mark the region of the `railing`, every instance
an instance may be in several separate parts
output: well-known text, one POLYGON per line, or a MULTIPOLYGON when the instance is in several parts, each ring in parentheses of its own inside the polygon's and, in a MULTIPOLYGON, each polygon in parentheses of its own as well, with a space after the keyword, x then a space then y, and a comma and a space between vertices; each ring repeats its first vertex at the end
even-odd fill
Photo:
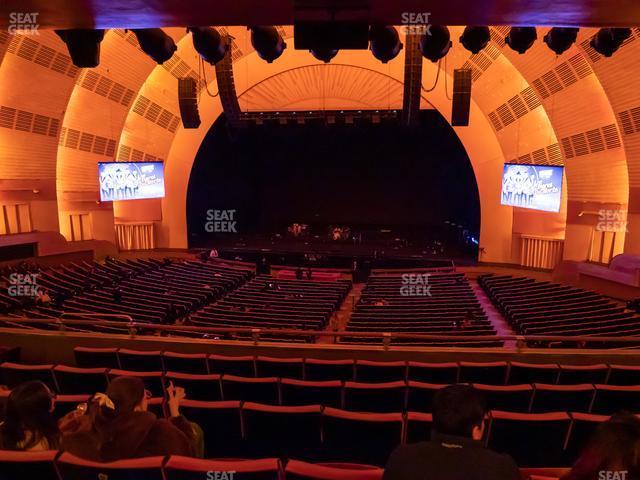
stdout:
MULTIPOLYGON (((314 340, 321 337, 331 337, 337 340, 343 337, 363 338, 381 341, 385 349, 411 347, 410 343, 397 344, 391 345, 392 340, 411 340, 427 342, 454 342, 458 343, 475 342, 513 342, 517 349, 526 348, 529 343, 552 343, 575 344, 615 343, 623 346, 612 349, 640 348, 640 336, 590 336, 586 335, 576 336, 546 335, 506 335, 484 336, 437 335, 406 333, 377 332, 329 331, 316 331, 293 329, 270 329, 243 327, 215 327, 164 325, 136 322, 127 315, 87 314, 82 313, 69 313, 58 319, 41 319, 6 317, 0 317, 0 324, 7 323, 16 325, 35 326, 41 325, 56 326, 60 332, 66 332, 68 327, 95 327, 96 322, 89 320, 73 320, 63 317, 111 317, 124 318, 127 322, 104 320, 99 321, 100 326, 126 329, 130 337, 143 336, 138 334, 139 330, 166 333, 193 333, 207 335, 232 337, 223 340, 247 340, 239 337, 247 337, 256 344, 261 341, 269 342, 269 336, 288 337, 302 337, 314 340)), ((504 347, 481 347, 492 349, 504 349, 504 347)), ((102 335, 110 335, 103 332, 90 332, 102 335)), ((446 343, 442 346, 432 345, 437 348, 447 347, 446 343)), ((480 348, 470 343, 469 347, 480 348)), ((0 331, 8 329, 0 326, 0 331)), ((460 347, 467 348, 462 345, 456 345, 456 348, 460 347)), ((363 342, 363 346, 372 346, 363 342)))

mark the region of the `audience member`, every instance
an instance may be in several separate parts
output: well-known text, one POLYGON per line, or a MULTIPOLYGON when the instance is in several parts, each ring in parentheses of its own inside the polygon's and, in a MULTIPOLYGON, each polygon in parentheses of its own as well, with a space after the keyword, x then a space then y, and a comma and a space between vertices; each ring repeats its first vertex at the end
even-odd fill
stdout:
POLYGON ((449 480, 516 480, 520 478, 518 467, 510 457, 493 452, 483 447, 481 440, 484 434, 487 410, 484 400, 479 391, 468 385, 452 385, 438 391, 433 401, 433 426, 434 430, 431 441, 405 445, 396 449, 389 459, 382 480, 414 480, 418 479, 449 480))
POLYGON ((40 451, 57 449, 59 445, 59 432, 56 419, 53 414, 54 404, 54 396, 47 386, 38 380, 24 383, 13 389, 8 398, 5 408, 5 420, 0 426, 0 449, 9 450, 32 451, 40 451))
POLYGON ((571 471, 561 480, 581 480, 620 479, 635 480, 640 479, 640 419, 629 413, 622 413, 613 416, 598 427, 571 471))
POLYGON ((111 381, 105 394, 96 394, 87 411, 85 422, 81 422, 74 432, 64 432, 62 440, 62 448, 82 458, 95 461, 113 461, 121 459, 151 456, 174 455, 194 456, 199 453, 197 445, 199 434, 196 428, 181 415, 179 409, 181 401, 185 398, 184 390, 170 385, 167 391, 170 420, 159 419, 152 413, 147 411, 149 393, 145 389, 141 379, 134 377, 119 377, 111 381))

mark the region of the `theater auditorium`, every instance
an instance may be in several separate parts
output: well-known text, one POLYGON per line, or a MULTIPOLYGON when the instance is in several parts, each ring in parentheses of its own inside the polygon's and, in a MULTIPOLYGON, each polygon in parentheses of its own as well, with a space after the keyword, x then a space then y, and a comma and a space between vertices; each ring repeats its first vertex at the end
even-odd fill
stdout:
POLYGON ((505 0, 500 2, 407 0, 187 0, 4 0, 0 6, 0 480, 597 480, 640 480, 640 4, 635 0, 505 0))

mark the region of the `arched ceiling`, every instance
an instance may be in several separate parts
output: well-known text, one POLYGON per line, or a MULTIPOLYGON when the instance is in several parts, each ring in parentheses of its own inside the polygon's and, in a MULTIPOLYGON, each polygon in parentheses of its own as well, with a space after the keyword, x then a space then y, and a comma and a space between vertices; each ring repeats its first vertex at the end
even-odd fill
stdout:
MULTIPOLYGON (((22 181, 49 183, 48 195, 57 200, 59 212, 96 208, 97 190, 96 162, 111 158, 122 160, 167 159, 180 128, 176 78, 189 75, 199 78, 199 60, 183 28, 165 29, 180 46, 176 55, 162 66, 155 65, 138 47, 134 35, 120 30, 111 30, 103 40, 101 64, 95 69, 80 71, 71 65, 63 44, 50 30, 37 35, 0 36, 0 52, 5 52, 0 67, 0 178, 4 187, 1 198, 15 198, 22 181)), ((441 65, 445 72, 437 91, 457 67, 473 68, 473 101, 489 123, 505 160, 566 163, 568 187, 568 222, 583 222, 578 212, 588 204, 613 205, 640 214, 640 113, 640 92, 634 85, 633 77, 640 72, 640 33, 638 29, 612 59, 600 58, 587 44, 595 30, 582 28, 577 45, 558 58, 540 40, 524 55, 517 54, 504 45, 505 27, 493 27, 491 45, 478 55, 471 55, 456 42, 462 28, 452 28, 453 48, 441 65)), ((398 82, 389 79, 402 79, 403 55, 385 65, 375 62, 368 52, 342 52, 326 67, 306 53, 289 49, 273 64, 239 61, 254 54, 245 27, 229 27, 228 32, 235 38, 234 71, 242 109, 283 108, 304 103, 304 98, 344 98, 365 108, 396 106, 402 93, 398 82), (344 69, 345 78, 339 78, 341 66, 357 67, 344 69)), ((436 76, 436 66, 425 60, 423 88, 431 87, 436 76)), ((211 91, 217 91, 213 69, 206 66, 211 91)), ((200 102, 214 102, 203 92, 200 102)), ((425 107, 432 94, 423 92, 425 107)), ((448 107, 442 105, 442 113, 449 117, 448 107)), ((539 39, 546 29, 539 29, 539 39)))

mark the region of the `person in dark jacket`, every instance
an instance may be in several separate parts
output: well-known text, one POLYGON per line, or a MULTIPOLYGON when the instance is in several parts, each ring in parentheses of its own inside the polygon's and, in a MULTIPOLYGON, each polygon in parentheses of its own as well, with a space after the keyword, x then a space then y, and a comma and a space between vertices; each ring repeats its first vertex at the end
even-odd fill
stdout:
POLYGON ((181 402, 185 397, 184 390, 170 385, 167 390, 170 419, 159 419, 152 413, 147 411, 148 394, 141 379, 134 377, 119 377, 111 381, 105 394, 96 394, 90 404, 88 413, 73 423, 73 432, 63 428, 61 445, 62 449, 87 460, 106 462, 132 458, 171 455, 194 456, 196 452, 196 433, 192 424, 180 415, 179 408, 181 402))
POLYGON ((385 468, 383 480, 520 480, 519 468, 509 456, 496 453, 483 447, 481 440, 485 430, 486 407, 480 392, 468 385, 452 385, 438 391, 433 401, 433 433, 431 441, 423 442, 401 446, 392 453, 385 468))
POLYGON ((590 480, 609 479, 632 480, 640 479, 640 418, 630 413, 622 412, 612 416, 609 420, 599 425, 571 470, 562 480, 590 480))

